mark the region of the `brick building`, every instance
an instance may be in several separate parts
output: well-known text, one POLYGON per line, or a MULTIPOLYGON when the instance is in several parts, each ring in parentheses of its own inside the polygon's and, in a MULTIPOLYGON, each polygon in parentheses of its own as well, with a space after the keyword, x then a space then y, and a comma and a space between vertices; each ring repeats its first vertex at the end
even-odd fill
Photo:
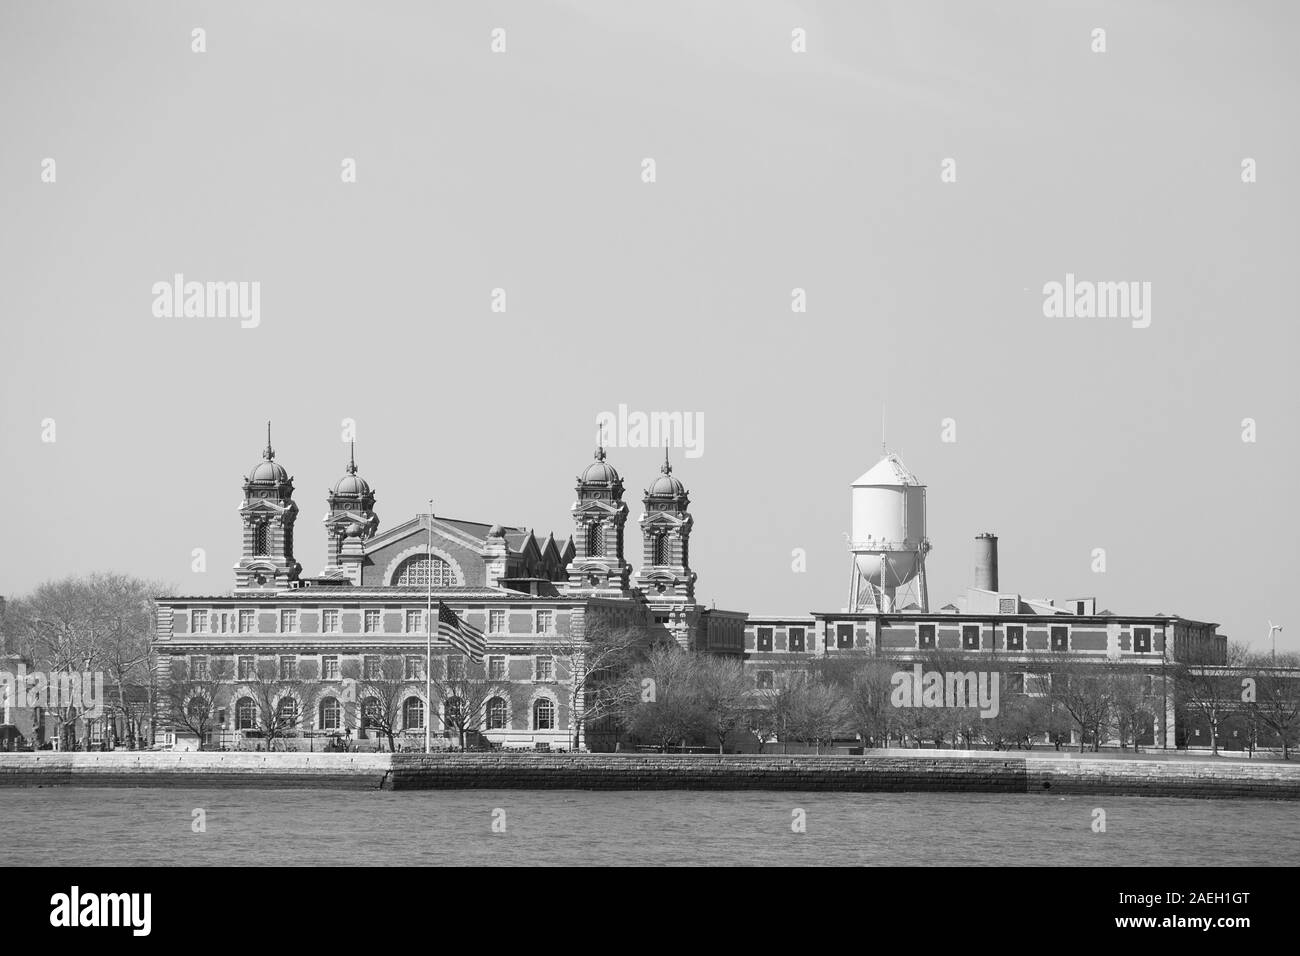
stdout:
MULTIPOLYGON (((211 743, 257 747, 259 697, 251 685, 258 668, 272 661, 286 682, 275 707, 286 709, 300 738, 336 734, 368 740, 364 675, 376 660, 401 659, 406 685, 398 730, 408 744, 423 744, 425 719, 439 738, 449 735, 448 700, 426 701, 427 608, 442 603, 486 636, 485 673, 503 689, 484 703, 481 725, 489 742, 510 747, 569 747, 573 736, 567 662, 553 652, 557 645, 572 646, 595 628, 644 627, 651 640, 672 641, 686 649, 740 655, 745 615, 704 607, 696 602, 688 547, 693 523, 686 490, 667 460, 642 499, 642 566, 637 574, 625 557, 627 506, 622 479, 600 447, 577 481, 572 535, 562 540, 527 529, 425 514, 382 529, 371 485, 358 474, 354 455, 328 496, 323 532, 324 567, 317 576, 304 576, 294 535, 298 513, 293 479, 275 456, 268 427, 267 447, 243 483, 242 548, 229 594, 160 597, 155 642, 160 700, 214 672, 214 661, 223 661, 232 678, 217 696, 211 743), (309 695, 293 677, 303 673, 317 675, 309 695)), ((431 673, 448 675, 465 665, 461 653, 434 638, 431 673)), ((193 736, 174 728, 176 746, 194 746, 193 736)))

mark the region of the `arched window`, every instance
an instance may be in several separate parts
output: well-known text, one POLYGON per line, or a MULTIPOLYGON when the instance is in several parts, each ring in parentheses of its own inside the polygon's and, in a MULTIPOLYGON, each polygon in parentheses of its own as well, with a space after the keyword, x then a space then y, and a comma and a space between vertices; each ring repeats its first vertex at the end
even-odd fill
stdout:
POLYGON ((587 532, 587 556, 592 557, 604 557, 606 552, 604 527, 603 523, 597 522, 589 526, 587 532))
POLYGON ((454 586, 458 583, 455 573, 448 562, 437 556, 418 555, 405 560, 399 567, 395 576, 394 584, 398 586, 454 586))
POLYGON ((408 697, 403 704, 403 727, 408 730, 415 729, 423 729, 425 725, 424 718, 425 709, 423 700, 417 697, 408 697))
POLYGON ((257 709, 254 700, 248 696, 239 700, 235 708, 236 722, 236 729, 243 731, 256 729, 257 723, 257 709))
POLYGON ((555 721, 555 703, 548 698, 539 698, 535 703, 533 709, 533 730, 549 730, 554 729, 555 721))
POLYGON ((259 522, 254 525, 254 530, 253 553, 260 556, 269 555, 269 528, 267 522, 259 522))
POLYGON ((325 731, 336 731, 341 729, 341 708, 338 700, 332 697, 328 697, 321 701, 319 720, 319 729, 325 731))
POLYGON ((362 729, 371 729, 377 727, 382 721, 382 707, 380 701, 374 697, 368 697, 362 702, 360 710, 362 729))
POLYGON ((507 729, 508 715, 508 708, 505 700, 500 697, 494 697, 488 701, 486 709, 487 730, 502 730, 507 729))
POLYGON ((298 723, 299 709, 297 699, 291 696, 286 696, 278 703, 276 711, 277 720, 281 728, 292 728, 298 723))
POLYGON ((466 709, 465 702, 459 698, 453 697, 446 702, 444 710, 446 724, 454 727, 459 726, 464 722, 466 714, 466 709))
POLYGON ((661 533, 654 538, 653 557, 653 565, 666 565, 670 563, 671 547, 669 543, 667 534, 661 533))

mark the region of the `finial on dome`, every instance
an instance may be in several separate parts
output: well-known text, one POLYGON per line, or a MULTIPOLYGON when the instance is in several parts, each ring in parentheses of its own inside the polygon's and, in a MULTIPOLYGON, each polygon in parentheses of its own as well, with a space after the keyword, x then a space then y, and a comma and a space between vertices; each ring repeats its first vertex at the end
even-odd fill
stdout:
POLYGON ((596 451, 593 458, 598 461, 604 461, 606 457, 603 445, 603 421, 598 424, 598 443, 596 451))
POLYGON ((264 459, 269 461, 274 459, 274 451, 271 442, 271 423, 268 419, 267 426, 267 444, 263 454, 264 459))
POLYGON ((661 471, 662 474, 667 475, 671 475, 672 470, 669 459, 669 450, 667 445, 665 445, 664 456, 664 462, 661 471))
POLYGON ((355 475, 357 471, 355 463, 355 441, 353 438, 350 442, 350 461, 347 470, 348 474, 355 475))

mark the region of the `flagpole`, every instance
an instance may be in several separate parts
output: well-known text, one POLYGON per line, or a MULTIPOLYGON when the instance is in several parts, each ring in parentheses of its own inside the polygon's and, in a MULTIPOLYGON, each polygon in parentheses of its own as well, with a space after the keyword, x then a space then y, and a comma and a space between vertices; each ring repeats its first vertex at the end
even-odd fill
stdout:
POLYGON ((433 500, 429 499, 429 517, 426 542, 426 669, 425 754, 431 753, 431 721, 432 715, 431 682, 432 611, 432 560, 431 549, 433 506, 433 500))

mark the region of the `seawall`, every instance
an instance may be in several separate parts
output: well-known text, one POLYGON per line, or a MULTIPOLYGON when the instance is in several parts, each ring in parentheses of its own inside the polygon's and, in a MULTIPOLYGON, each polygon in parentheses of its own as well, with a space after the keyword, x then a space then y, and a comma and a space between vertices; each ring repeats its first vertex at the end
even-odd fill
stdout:
POLYGON ((0 788, 58 786, 193 787, 380 789, 401 791, 440 789, 693 790, 748 790, 830 792, 937 792, 1138 795, 1162 797, 1300 799, 1300 763, 1243 762, 1238 760, 1110 759, 1052 753, 1043 755, 942 752, 884 752, 858 757, 818 756, 573 754, 298 754, 165 752, 0 754, 0 788))
POLYGON ((275 788, 380 789, 391 769, 391 754, 279 754, 232 752, 138 752, 70 753, 41 752, 12 754, 0 753, 0 787, 90 786, 95 787, 214 787, 275 788))

